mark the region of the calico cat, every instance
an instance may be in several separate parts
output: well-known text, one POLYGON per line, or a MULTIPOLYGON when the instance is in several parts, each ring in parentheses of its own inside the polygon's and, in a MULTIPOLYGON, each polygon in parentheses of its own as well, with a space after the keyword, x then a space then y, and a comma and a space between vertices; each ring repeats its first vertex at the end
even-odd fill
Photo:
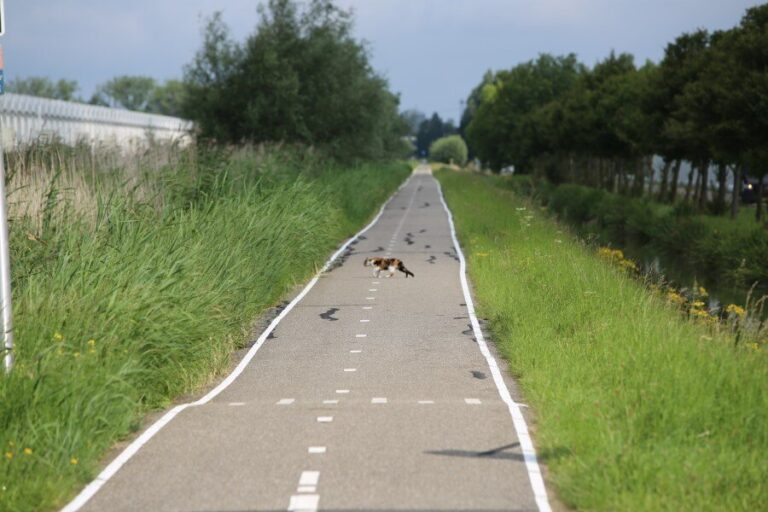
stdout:
POLYGON ((388 277, 393 277, 395 269, 405 273, 406 277, 410 276, 415 277, 415 275, 405 267, 402 261, 396 258, 391 258, 373 257, 371 258, 366 258, 364 262, 364 266, 371 266, 375 267, 373 275, 378 278, 381 271, 388 271, 389 273, 388 277))

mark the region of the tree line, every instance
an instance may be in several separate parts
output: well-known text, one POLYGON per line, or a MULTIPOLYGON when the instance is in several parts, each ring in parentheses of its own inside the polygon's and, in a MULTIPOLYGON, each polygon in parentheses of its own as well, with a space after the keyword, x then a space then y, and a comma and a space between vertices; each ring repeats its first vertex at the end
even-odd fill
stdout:
POLYGON ((7 88, 8 92, 61 100, 78 102, 172 116, 183 116, 183 104, 185 92, 184 84, 178 80, 171 79, 161 83, 150 77, 123 75, 112 79, 98 86, 90 98, 86 100, 78 93, 80 86, 77 81, 62 79, 55 81, 47 77, 36 76, 22 77, 9 81, 7 88))
POLYGON ((632 55, 611 53, 590 69, 579 61, 575 55, 555 56, 546 54, 508 70, 487 73, 469 95, 460 126, 473 154, 495 171, 509 164, 521 171, 541 174, 554 182, 575 182, 637 196, 646 195, 672 204, 682 198, 695 209, 736 216, 742 179, 747 175, 757 179, 757 220, 763 219, 763 179, 768 173, 768 4, 748 9, 737 27, 727 30, 712 32, 701 30, 683 34, 667 45, 661 62, 636 65, 632 55), (679 185, 682 161, 691 164, 681 192, 679 185), (654 179, 654 154, 662 159, 659 179, 654 179), (726 186, 729 174, 734 185, 730 198, 726 186), (716 185, 712 194, 708 192, 713 178, 716 185))
MULTIPOLYGON (((115 78, 98 87, 88 103, 184 117, 196 121, 199 139, 221 144, 276 142, 294 143, 321 148, 328 154, 339 159, 373 159, 407 155, 413 150, 405 138, 409 130, 407 120, 398 113, 399 97, 389 90, 388 82, 371 68, 367 47, 352 36, 352 14, 336 6, 332 0, 270 0, 259 7, 259 21, 253 33, 243 42, 234 41, 219 12, 214 14, 204 23, 201 46, 193 60, 183 69, 183 80, 169 80, 163 84, 145 76, 123 76, 115 78)), ((78 82, 63 80, 54 82, 46 78, 32 77, 11 82, 8 91, 72 101, 83 101, 77 94, 78 82)))

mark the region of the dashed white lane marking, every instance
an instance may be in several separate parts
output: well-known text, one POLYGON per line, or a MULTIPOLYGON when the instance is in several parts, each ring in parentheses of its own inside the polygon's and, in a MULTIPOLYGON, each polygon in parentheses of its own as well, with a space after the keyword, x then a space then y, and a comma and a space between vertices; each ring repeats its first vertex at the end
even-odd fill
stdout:
POLYGON ((378 281, 373 281, 372 283, 373 285, 377 285, 381 283, 378 281))
POLYGON ((325 423, 328 422, 328 423, 333 421, 333 416, 321 416, 317 417, 317 422, 325 423))
POLYGON ((349 394, 350 392, 350 390, 346 389, 337 389, 336 392, 338 394, 349 394))
POLYGON ((355 368, 346 368, 345 367, 344 372, 355 372, 358 370, 355 368))
POLYGON ((276 403, 276 405, 289 405, 294 403, 296 399, 292 398, 283 398, 276 403))
POLYGON ((297 495, 291 496, 288 508, 288 512, 313 512, 317 510, 319 503, 319 495, 313 494, 307 494, 303 495, 297 495))
POLYGON ((298 486, 297 488, 297 492, 300 493, 315 493, 317 490, 316 486, 298 486))
POLYGON ((311 454, 322 454, 326 453, 327 449, 325 446, 310 446, 312 447, 308 447, 308 453, 311 454))
POLYGON ((418 191, 419 191, 417 186, 414 191, 403 215, 394 233, 393 232, 392 242, 394 242, 397 238, 413 205, 418 191))
POLYGON ((372 306, 363 306, 362 309, 365 310, 371 310, 372 308, 372 306))
POLYGON ((321 276, 332 264, 351 244, 375 225, 379 220, 397 193, 405 188, 411 180, 410 176, 398 189, 381 207, 372 221, 348 240, 329 258, 318 272, 302 290, 281 312, 259 336, 256 341, 233 371, 217 386, 197 401, 178 405, 167 412, 131 443, 105 468, 71 501, 60 512, 77 512, 151 439, 180 413, 188 408, 206 404, 212 400, 228 387, 241 375, 275 328, 309 292, 321 278, 321 276))
POLYGON ((318 485, 320 473, 319 471, 303 471, 300 476, 299 485, 310 485, 314 486, 318 485))
POLYGON ((368 290, 371 292, 377 292, 378 290, 374 288, 368 290))
POLYGON ((351 352, 349 353, 356 354, 360 353, 363 351, 359 349, 354 349, 349 351, 351 352))
POLYGON ((231 402, 227 405, 232 406, 241 406, 245 405, 245 402, 231 402))
POLYGON ((367 337, 367 334, 356 334, 355 337, 358 338, 363 338, 367 337))
POLYGON ((370 322, 370 319, 362 319, 361 318, 360 323, 366 323, 370 322))
POLYGON ((477 405, 482 403, 480 399, 474 398, 465 398, 465 400, 466 404, 477 405))
POLYGON ((374 404, 386 404, 387 402, 387 398, 383 397, 376 397, 371 399, 371 403, 374 404))
POLYGON ((331 399, 327 400, 323 400, 323 404, 330 405, 334 405, 339 403, 339 400, 337 399, 331 399))
POLYGON ((434 404, 434 401, 432 400, 420 400, 419 399, 418 404, 434 404))
POLYGON ((375 297, 366 297, 366 300, 375 300, 375 297))

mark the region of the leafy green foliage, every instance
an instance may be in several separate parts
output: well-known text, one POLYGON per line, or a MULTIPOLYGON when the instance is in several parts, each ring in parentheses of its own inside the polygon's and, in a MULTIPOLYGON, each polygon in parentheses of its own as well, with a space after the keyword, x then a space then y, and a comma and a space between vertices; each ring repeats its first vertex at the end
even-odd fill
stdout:
MULTIPOLYGON (((762 177, 768 175, 768 120, 768 4, 748 9, 738 28, 711 33, 704 30, 683 34, 666 46, 663 60, 657 65, 649 62, 637 68, 630 54, 610 55, 590 69, 578 63, 573 55, 565 57, 540 56, 538 60, 520 64, 507 71, 488 73, 471 93, 461 122, 471 148, 492 170, 511 164, 523 172, 536 172, 556 182, 572 181, 633 195, 642 195, 653 175, 652 155, 663 156, 664 166, 658 191, 649 185, 647 190, 672 203, 678 199, 680 161, 691 162, 684 198, 697 209, 725 213, 727 175, 729 171, 737 185, 731 200, 731 214, 736 218, 739 197, 737 188, 744 171, 758 179, 757 197, 762 197, 762 177), (716 168, 717 192, 711 193, 709 184, 712 167, 716 168)), ((757 200, 756 219, 762 219, 763 201, 757 200)))
POLYGON ((716 285, 745 290, 755 283, 768 284, 768 268, 764 263, 768 258, 768 233, 757 224, 723 225, 711 216, 700 215, 686 202, 671 208, 639 198, 628 198, 602 190, 571 184, 558 186, 529 188, 521 192, 535 196, 552 211, 577 229, 583 235, 597 236, 604 243, 648 248, 696 274, 697 279, 716 285))
POLYGON ((407 126, 397 113, 398 98, 388 91, 386 80, 372 72, 365 47, 351 36, 351 17, 328 0, 313 0, 303 8, 291 0, 271 0, 260 11, 261 19, 255 32, 242 45, 232 41, 219 15, 213 15, 205 28, 203 46, 185 72, 188 93, 185 104, 187 115, 198 122, 203 137, 223 142, 247 141, 251 142, 274 141, 297 142, 322 147, 338 158, 381 158, 404 150, 400 137, 407 132, 407 126))
POLYGON ((435 161, 462 166, 466 163, 468 154, 467 146, 463 139, 458 135, 451 135, 439 139, 432 143, 429 149, 430 158, 435 161))
POLYGON ((73 81, 62 79, 55 82, 46 77, 37 77, 33 76, 25 78, 18 78, 10 81, 7 86, 7 92, 68 101, 76 101, 76 93, 79 88, 77 81, 73 81))
POLYGON ((137 111, 144 111, 148 108, 152 93, 156 86, 155 80, 149 77, 141 76, 120 76, 110 80, 98 87, 91 99, 92 104, 121 108, 137 111))
POLYGON ((451 121, 443 121, 436 112, 429 119, 425 119, 419 124, 416 136, 416 148, 420 156, 426 156, 430 151, 430 147, 432 143, 442 137, 453 134, 457 131, 451 121))

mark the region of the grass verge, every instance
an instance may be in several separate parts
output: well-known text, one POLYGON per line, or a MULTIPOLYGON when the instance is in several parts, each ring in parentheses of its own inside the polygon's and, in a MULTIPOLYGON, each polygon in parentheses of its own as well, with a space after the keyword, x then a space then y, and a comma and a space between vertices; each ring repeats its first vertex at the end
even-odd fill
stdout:
POLYGON ((581 510, 768 510, 768 362, 765 352, 736 348, 727 334, 713 336, 704 326, 682 319, 674 309, 568 235, 528 201, 506 189, 500 179, 443 171, 437 173, 454 216, 478 300, 480 314, 488 319, 495 339, 537 415, 536 438, 539 452, 550 471, 550 480, 565 503, 581 510))
POLYGON ((81 484, 95 476, 100 458, 114 442, 138 427, 145 412, 166 406, 175 396, 198 389, 227 367, 230 352, 246 343, 251 320, 282 297, 291 286, 308 278, 341 240, 361 226, 409 173, 406 165, 383 165, 340 168, 280 151, 253 150, 230 154, 193 154, 144 177, 152 186, 121 186, 115 175, 79 180, 76 194, 57 185, 61 169, 48 169, 52 176, 36 214, 15 218, 11 226, 17 364, 11 376, 0 379, 0 509, 11 511, 46 510, 63 504, 81 484), (92 197, 96 211, 81 212, 68 198, 92 197))

